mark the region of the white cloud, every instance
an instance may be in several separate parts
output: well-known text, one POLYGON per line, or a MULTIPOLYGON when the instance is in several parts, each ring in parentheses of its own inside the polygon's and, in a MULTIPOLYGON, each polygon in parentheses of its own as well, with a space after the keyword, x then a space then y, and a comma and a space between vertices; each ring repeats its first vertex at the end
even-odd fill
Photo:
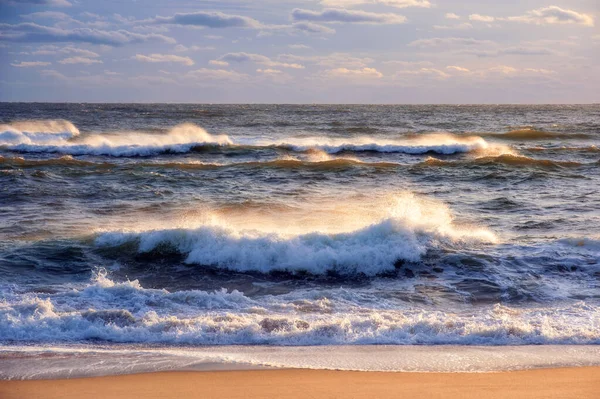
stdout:
POLYGON ((119 46, 132 43, 141 43, 155 41, 170 43, 175 43, 175 40, 169 37, 157 34, 143 34, 135 33, 124 30, 107 31, 87 28, 65 29, 54 27, 49 27, 27 22, 27 23, 12 24, 0 23, 0 34, 3 40, 15 42, 83 42, 93 44, 100 44, 112 46, 119 46))
POLYGON ((301 44, 291 44, 287 46, 292 49, 310 49, 311 47, 307 45, 301 44))
POLYGON ((365 67, 360 69, 337 68, 328 70, 324 72, 325 76, 333 77, 354 78, 373 78, 378 79, 383 77, 383 74, 374 68, 365 67))
POLYGON ((472 14, 470 15, 469 16, 469 20, 473 21, 484 22, 491 22, 495 21, 495 17, 477 14, 472 14))
POLYGON ((159 54, 156 53, 148 55, 137 54, 132 58, 139 61, 143 62, 156 63, 178 63, 189 66, 194 65, 194 61, 191 58, 174 55, 164 54, 159 54))
POLYGON ((64 20, 68 20, 73 19, 65 13, 61 12, 51 11, 44 11, 42 12, 38 12, 22 15, 20 16, 24 19, 34 20, 37 19, 45 19, 64 20))
POLYGON ((280 70, 267 68, 268 69, 258 69, 255 71, 262 74, 271 75, 278 75, 284 73, 280 70))
POLYGON ((186 76, 192 78, 203 81, 219 80, 230 81, 241 81, 247 79, 248 75, 229 70, 219 69, 214 69, 202 68, 188 73, 187 72, 186 76))
POLYGON ((228 66, 229 64, 229 63, 225 61, 215 60, 211 60, 210 59, 209 64, 217 66, 228 66))
POLYGON ((32 55, 45 55, 68 54, 75 54, 86 57, 92 58, 99 57, 99 54, 92 51, 71 46, 61 48, 57 46, 51 45, 44 45, 46 46, 41 46, 35 51, 31 52, 32 55))
POLYGON ((336 32, 334 29, 321 25, 304 21, 306 22, 298 22, 291 24, 291 28, 305 33, 312 34, 332 34, 336 32))
POLYGON ((271 60, 270 58, 263 55, 248 53, 241 52, 237 53, 229 53, 222 56, 216 61, 224 62, 229 63, 233 62, 240 63, 247 62, 251 62, 269 67, 277 67, 297 69, 302 69, 305 67, 303 65, 296 63, 289 63, 271 60))
POLYGON ((323 56, 301 56, 289 54, 283 54, 278 56, 278 60, 288 62, 300 62, 313 63, 320 66, 331 68, 344 67, 353 69, 365 67, 374 62, 373 58, 365 57, 357 57, 347 53, 333 53, 323 56))
POLYGON ((526 12, 523 16, 516 16, 507 18, 507 20, 512 21, 529 23, 541 25, 554 24, 578 24, 591 27, 594 26, 594 18, 590 15, 581 13, 571 10, 561 8, 557 6, 551 6, 526 12))
POLYGON ((12 63, 10 64, 14 67, 25 68, 41 66, 46 66, 52 64, 49 62, 36 61, 32 61, 30 62, 26 62, 12 63))
POLYGON ((78 56, 74 56, 76 57, 71 57, 58 61, 61 64, 84 64, 88 65, 98 63, 103 63, 101 60, 90 58, 78 56))
POLYGON ((466 22, 464 23, 452 25, 434 25, 433 28, 437 30, 465 30, 473 28, 473 24, 466 22))
POLYGON ((417 76, 422 76, 430 78, 438 79, 442 80, 450 77, 451 76, 447 73, 438 69, 432 68, 422 68, 415 70, 402 70, 397 72, 396 77, 417 76))
POLYGON ((315 11, 300 9, 297 8, 292 11, 292 18, 296 21, 321 22, 326 23, 348 23, 371 24, 401 24, 406 22, 406 18, 401 15, 390 13, 378 13, 355 10, 337 9, 325 9, 319 12, 315 11))
POLYGON ((446 66, 446 69, 461 72, 466 73, 470 72, 470 70, 466 68, 458 66, 450 65, 452 66, 446 66))
POLYGON ((194 46, 186 46, 179 44, 175 46, 174 51, 178 52, 197 51, 210 50, 214 50, 215 48, 211 46, 204 46, 206 47, 192 45, 194 46))
POLYGON ((499 65, 494 67, 489 68, 489 71, 504 74, 513 74, 519 71, 515 68, 511 66, 501 65, 499 65))
POLYGON ((408 44, 408 46, 415 47, 428 47, 451 46, 486 46, 493 45, 494 42, 487 40, 481 40, 470 38, 459 38, 451 37, 443 38, 435 37, 437 38, 422 39, 416 40, 408 44))
POLYGON ((123 74, 118 72, 108 70, 104 70, 104 74, 112 76, 116 76, 121 75, 123 74))
POLYGON ((238 15, 233 15, 220 12, 208 12, 200 11, 189 13, 177 13, 170 17, 164 17, 158 16, 152 19, 141 21, 143 23, 170 24, 184 26, 196 26, 210 28, 249 28, 258 29, 264 26, 260 22, 252 18, 238 15))
POLYGON ((445 16, 445 18, 450 19, 459 19, 462 18, 458 15, 454 13, 446 13, 445 16))
POLYGON ((326 6, 339 7, 350 7, 359 5, 378 4, 398 8, 419 7, 423 8, 427 8, 431 7, 430 1, 426 0, 321 0, 320 3, 326 6))

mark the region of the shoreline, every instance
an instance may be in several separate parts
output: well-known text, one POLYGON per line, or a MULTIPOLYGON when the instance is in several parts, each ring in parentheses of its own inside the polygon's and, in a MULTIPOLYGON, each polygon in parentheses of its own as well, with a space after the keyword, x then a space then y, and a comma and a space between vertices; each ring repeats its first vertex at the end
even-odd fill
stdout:
POLYGON ((600 345, 539 345, 517 346, 462 346, 458 345, 440 346, 351 345, 297 346, 216 346, 194 347, 187 346, 167 347, 128 345, 59 345, 33 345, 0 345, 0 380, 28 380, 78 378, 162 372, 269 370, 297 369, 306 370, 335 370, 352 372, 419 373, 485 373, 578 367, 600 367, 600 345))
POLYGON ((65 398, 79 398, 83 399, 100 397, 117 399, 132 397, 185 399, 190 398, 265 398, 269 397, 286 398, 313 398, 317 399, 336 398, 395 398, 402 397, 435 398, 550 398, 595 398, 600 388, 600 367, 571 367, 483 373, 391 372, 373 372, 291 369, 243 370, 231 371, 180 371, 50 380, 40 380, 0 381, 0 395, 3 399, 32 398, 46 399, 65 398))

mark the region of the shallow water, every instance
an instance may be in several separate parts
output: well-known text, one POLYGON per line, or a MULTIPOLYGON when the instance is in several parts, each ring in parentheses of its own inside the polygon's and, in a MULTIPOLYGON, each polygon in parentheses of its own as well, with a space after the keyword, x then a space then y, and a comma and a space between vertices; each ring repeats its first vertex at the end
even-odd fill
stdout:
POLYGON ((600 106, 355 106, 104 104, 5 104, 0 104, 0 341, 5 345, 62 343, 77 344, 245 345, 464 344, 470 345, 599 344, 600 336, 600 106))

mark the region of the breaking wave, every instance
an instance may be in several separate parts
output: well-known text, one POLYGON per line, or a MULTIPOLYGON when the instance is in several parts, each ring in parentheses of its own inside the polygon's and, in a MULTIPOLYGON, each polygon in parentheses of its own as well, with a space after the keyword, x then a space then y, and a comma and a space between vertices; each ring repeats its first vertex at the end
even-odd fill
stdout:
POLYGON ((176 126, 166 133, 147 133, 133 132, 80 134, 76 127, 67 121, 40 121, 36 122, 19 122, 0 126, 0 146, 12 151, 31 153, 56 153, 68 155, 98 155, 119 157, 148 156, 166 153, 184 153, 218 147, 237 150, 242 149, 250 150, 270 148, 276 148, 296 152, 310 153, 318 150, 327 154, 336 154, 346 152, 367 152, 421 154, 429 153, 448 154, 462 153, 487 149, 491 146, 481 137, 473 136, 466 137, 440 133, 419 135, 411 138, 391 140, 364 136, 347 139, 335 139, 324 137, 315 137, 291 139, 282 142, 272 141, 242 140, 235 142, 226 135, 212 135, 196 125, 188 123, 176 126))
POLYGON ((13 342, 85 342, 156 343, 202 345, 260 344, 283 345, 400 344, 520 345, 529 344, 600 344, 600 333, 596 327, 600 322, 600 313, 596 306, 580 302, 550 307, 517 308, 498 304, 481 307, 469 312, 462 312, 410 307, 396 308, 378 304, 344 307, 344 301, 315 298, 299 293, 267 297, 258 302, 237 291, 222 290, 211 292, 197 290, 170 292, 165 289, 144 289, 138 281, 114 282, 103 273, 98 273, 88 285, 53 294, 6 295, 0 306, 0 337, 13 342))
MULTIPOLYGON (((194 229, 161 229, 138 232, 105 232, 96 237, 96 244, 101 247, 115 247, 135 243, 140 253, 145 253, 164 250, 184 255, 186 263, 209 266, 237 271, 269 273, 274 271, 305 272, 317 275, 332 272, 343 274, 362 274, 370 276, 393 271, 398 261, 419 261, 428 250, 439 245, 462 245, 472 243, 493 243, 498 240, 491 231, 483 228, 456 225, 448 207, 440 202, 421 198, 409 193, 403 193, 395 197, 385 215, 375 220, 367 220, 361 227, 347 231, 332 233, 320 231, 292 232, 283 230, 263 231, 249 227, 237 229, 225 224, 204 225, 194 229)), ((330 222, 340 224, 339 220, 334 219, 330 222)), ((357 211, 357 218, 361 217, 357 211)))
MULTIPOLYGON (((68 122, 64 122, 77 131, 77 135, 72 131, 58 133, 49 128, 44 132, 30 132, 26 130, 17 130, 18 127, 28 127, 30 122, 23 122, 24 126, 18 124, 6 125, 11 129, 0 132, 0 145, 12 151, 40 153, 57 153, 71 155, 139 156, 148 156, 163 153, 183 153, 191 151, 195 147, 206 145, 228 145, 233 143, 226 135, 211 135, 201 128, 195 125, 187 123, 176 126, 165 134, 154 134, 134 132, 95 134, 80 135, 76 128, 68 122)), ((48 121, 50 127, 55 125, 58 121, 48 121)), ((40 125, 45 128, 44 124, 40 125)))

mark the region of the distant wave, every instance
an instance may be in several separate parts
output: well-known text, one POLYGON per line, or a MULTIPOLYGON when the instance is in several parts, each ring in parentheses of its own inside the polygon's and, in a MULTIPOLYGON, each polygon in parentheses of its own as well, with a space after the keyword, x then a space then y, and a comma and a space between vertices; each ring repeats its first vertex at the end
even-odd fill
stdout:
POLYGON ((533 140, 556 139, 583 139, 591 137, 587 134, 579 133, 561 133, 539 130, 528 127, 509 131, 505 133, 480 133, 481 136, 490 137, 507 140, 533 140))
POLYGON ((485 156, 467 160, 453 161, 449 161, 430 157, 416 166, 454 167, 469 166, 483 166, 496 164, 500 165, 522 167, 537 167, 545 169, 568 168, 574 168, 584 166, 585 164, 573 161, 558 161, 552 160, 531 158, 526 156, 510 154, 504 154, 497 156, 485 156))
POLYGON ((550 147, 532 147, 524 148, 523 151, 534 152, 572 152, 595 153, 600 153, 600 148, 594 144, 589 146, 572 146, 550 147))
POLYGON ((60 122, 71 130, 59 132, 55 125, 63 126, 57 121, 46 121, 42 122, 22 122, 3 126, 4 131, 0 132, 0 146, 13 151, 39 153, 57 153, 71 155, 139 156, 148 156, 163 153, 185 153, 190 151, 195 147, 206 145, 228 145, 233 143, 226 135, 211 135, 201 128, 192 124, 182 124, 175 127, 165 134, 157 134, 130 132, 80 135, 76 128, 68 122, 60 122))
POLYGON ((292 139, 281 141, 249 139, 235 142, 226 135, 212 135, 194 124, 184 124, 176 126, 166 133, 147 133, 133 132, 81 134, 69 121, 40 121, 38 122, 19 122, 3 126, 0 135, 0 146, 12 151, 28 153, 56 153, 70 155, 99 155, 120 157, 149 156, 167 153, 185 153, 193 151, 203 151, 217 148, 235 150, 253 150, 273 148, 297 152, 307 152, 319 150, 329 154, 336 154, 346 152, 366 152, 423 154, 427 153, 450 154, 461 153, 485 149, 490 146, 483 138, 475 136, 466 137, 447 134, 426 134, 411 138, 393 140, 363 136, 344 139, 335 139, 324 137, 315 137, 292 139))
POLYGON ((173 251, 185 256, 186 263, 203 265, 238 271, 250 271, 268 273, 273 271, 306 272, 317 275, 332 272, 343 274, 364 274, 370 276, 394 270, 397 261, 418 261, 429 249, 438 244, 491 243, 496 241, 494 234, 485 228, 458 226, 454 223, 450 210, 443 204, 436 201, 424 200, 407 192, 396 197, 388 212, 388 216, 356 230, 342 233, 330 234, 315 231, 297 235, 251 230, 238 230, 218 225, 205 225, 196 229, 169 229, 138 232, 109 232, 100 234, 96 239, 96 244, 101 247, 115 247, 135 243, 141 253, 164 250, 173 251))
POLYGON ((335 170, 356 167, 381 168, 394 168, 402 165, 392 162, 364 162, 359 160, 344 158, 339 158, 324 160, 276 159, 268 161, 256 161, 221 163, 212 163, 196 161, 184 162, 140 162, 120 164, 107 162, 93 162, 74 158, 70 155, 47 159, 25 159, 21 157, 9 157, 0 155, 0 165, 12 166, 22 168, 32 167, 32 168, 49 166, 106 168, 111 167, 124 169, 146 167, 151 168, 193 170, 208 170, 224 168, 265 168, 296 169, 335 170))

